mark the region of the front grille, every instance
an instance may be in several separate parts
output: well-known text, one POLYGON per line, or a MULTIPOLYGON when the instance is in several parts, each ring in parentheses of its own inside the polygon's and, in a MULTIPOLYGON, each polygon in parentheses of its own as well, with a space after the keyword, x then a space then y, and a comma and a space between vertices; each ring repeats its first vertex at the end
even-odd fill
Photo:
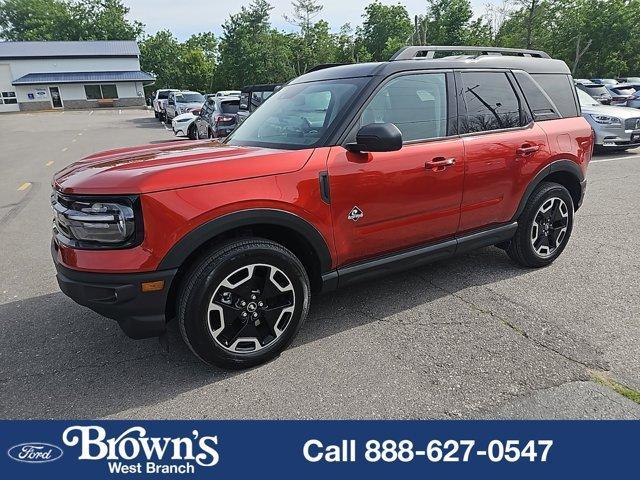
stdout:
POLYGON ((625 130, 640 130, 640 117, 636 117, 638 118, 634 118, 626 119, 625 122, 625 130))

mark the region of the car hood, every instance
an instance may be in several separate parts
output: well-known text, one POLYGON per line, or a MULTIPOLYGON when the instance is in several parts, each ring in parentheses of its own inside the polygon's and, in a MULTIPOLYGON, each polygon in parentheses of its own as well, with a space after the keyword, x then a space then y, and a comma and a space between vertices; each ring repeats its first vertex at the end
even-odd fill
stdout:
POLYGON ((179 121, 185 119, 195 119, 196 117, 193 113, 189 112, 186 113, 182 114, 181 114, 175 117, 174 117, 173 121, 179 121))
POLYGON ((190 108, 198 108, 202 107, 203 103, 204 102, 191 102, 189 103, 178 103, 176 106, 181 109, 190 108))
POLYGON ((53 178, 54 188, 66 194, 99 194, 103 195, 122 194, 135 194, 196 186, 292 172, 301 169, 311 156, 312 150, 282 150, 250 147, 227 146, 215 141, 204 141, 184 142, 180 141, 161 145, 151 145, 107 151, 92 155, 59 171, 53 178))
POLYGON ((603 105, 598 105, 594 106, 582 106, 581 109, 583 113, 595 114, 602 115, 606 115, 623 119, 640 117, 640 112, 635 109, 627 107, 623 107, 603 105))

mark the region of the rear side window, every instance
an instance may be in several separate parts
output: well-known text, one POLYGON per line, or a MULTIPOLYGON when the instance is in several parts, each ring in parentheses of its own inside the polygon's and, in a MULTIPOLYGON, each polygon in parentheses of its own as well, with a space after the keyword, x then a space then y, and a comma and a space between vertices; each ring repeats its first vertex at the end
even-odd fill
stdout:
POLYGON ((432 74, 415 74, 403 76, 390 80, 375 96, 363 112, 360 122, 362 126, 374 123, 394 123, 402 133, 404 142, 442 137, 447 136, 447 105, 446 76, 442 72, 432 74))
POLYGON ((557 107, 562 117, 575 117, 579 115, 574 91, 575 89, 571 77, 564 74, 531 74, 532 78, 541 86, 557 107))
POLYGON ((527 74, 523 72, 513 72, 517 82, 524 94, 526 100, 533 115, 535 121, 551 120, 561 118, 559 111, 548 96, 534 80, 527 74))
POLYGON ((460 119, 461 133, 471 133, 520 127, 523 123, 520 101, 505 73, 497 72, 461 72, 463 97, 466 108, 466 115, 462 115, 460 119))

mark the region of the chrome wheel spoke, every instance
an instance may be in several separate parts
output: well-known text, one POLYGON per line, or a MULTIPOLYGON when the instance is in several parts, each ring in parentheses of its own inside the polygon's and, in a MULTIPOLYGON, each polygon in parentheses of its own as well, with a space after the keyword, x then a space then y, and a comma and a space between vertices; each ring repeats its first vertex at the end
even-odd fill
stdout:
POLYGON ((222 347, 235 353, 245 353, 254 352, 268 346, 282 334, 288 325, 293 315, 295 307, 295 292, 292 282, 283 271, 271 265, 263 264, 253 264, 238 269, 226 277, 215 290, 210 302, 208 313, 208 326, 213 339, 222 347))
POLYGON ((532 222, 530 237, 532 246, 536 254, 544 258, 553 255, 562 244, 565 239, 569 223, 569 214, 568 207, 565 201, 557 197, 552 197, 544 202, 537 211, 532 222))

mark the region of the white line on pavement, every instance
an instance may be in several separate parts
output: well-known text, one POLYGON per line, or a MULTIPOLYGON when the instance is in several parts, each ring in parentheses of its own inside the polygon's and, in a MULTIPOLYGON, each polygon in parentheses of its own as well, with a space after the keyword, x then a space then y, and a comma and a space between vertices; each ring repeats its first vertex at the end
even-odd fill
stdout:
POLYGON ((632 155, 630 156, 623 157, 607 158, 593 160, 589 163, 599 163, 615 161, 623 160, 634 159, 640 158, 640 155, 632 155))

